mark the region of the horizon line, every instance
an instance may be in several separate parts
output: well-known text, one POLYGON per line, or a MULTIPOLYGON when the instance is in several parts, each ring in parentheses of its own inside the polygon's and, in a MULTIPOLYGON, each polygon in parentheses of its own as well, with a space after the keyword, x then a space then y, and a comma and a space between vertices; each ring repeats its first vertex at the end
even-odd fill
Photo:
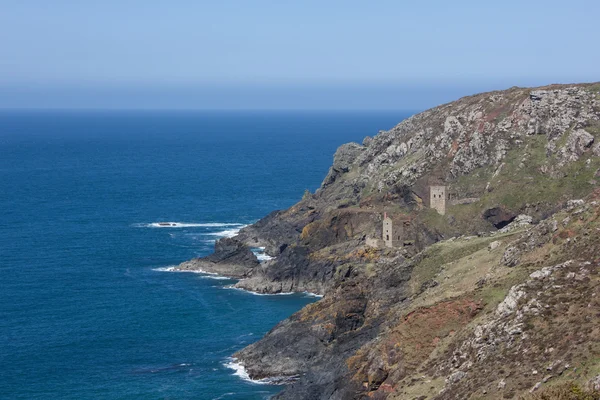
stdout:
POLYGON ((423 109, 395 108, 167 108, 169 107, 161 108, 156 107, 146 108, 127 107, 119 108, 83 107, 70 108, 69 107, 0 107, 0 112, 50 112, 54 111, 77 112, 105 112, 110 111, 123 112, 134 111, 147 112, 160 111, 199 112, 416 112, 420 112, 424 111, 423 109))

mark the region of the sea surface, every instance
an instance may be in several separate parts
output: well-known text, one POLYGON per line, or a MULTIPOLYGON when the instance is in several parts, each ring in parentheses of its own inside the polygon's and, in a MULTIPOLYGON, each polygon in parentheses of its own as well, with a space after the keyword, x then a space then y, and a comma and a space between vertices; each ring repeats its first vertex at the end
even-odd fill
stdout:
POLYGON ((411 113, 404 112, 80 112, 1 111, 0 124, 0 399, 264 399, 278 392, 281 387, 250 382, 228 367, 232 353, 259 339, 278 322, 318 298, 304 294, 262 296, 227 288, 236 281, 201 274, 168 272, 168 267, 212 251, 215 239, 228 235, 274 210, 289 207, 301 198, 305 189, 315 191, 326 174, 337 146, 392 127, 411 113), (161 221, 177 222, 175 227, 155 227, 161 221))

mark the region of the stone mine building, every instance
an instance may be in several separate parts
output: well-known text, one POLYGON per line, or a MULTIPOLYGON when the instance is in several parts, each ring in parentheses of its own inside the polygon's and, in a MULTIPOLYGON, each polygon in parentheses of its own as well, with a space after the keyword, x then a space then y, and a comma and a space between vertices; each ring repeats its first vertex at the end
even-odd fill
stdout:
POLYGON ((400 247, 404 245, 404 224, 408 221, 397 220, 395 221, 391 218, 385 213, 384 215, 382 231, 382 239, 386 247, 400 247))
MULTIPOLYGON (((380 243, 383 241, 383 245, 390 248, 408 246, 414 243, 410 240, 406 240, 405 235, 405 228, 410 228, 410 220, 400 217, 393 218, 384 213, 384 216, 382 228, 382 235, 380 243)), ((446 193, 446 186, 430 186, 430 207, 436 210, 439 214, 444 215, 445 211, 447 194, 446 193)), ((377 239, 368 238, 368 244, 374 247, 378 247, 377 239)))
POLYGON ((445 214, 446 200, 446 186, 430 186, 430 207, 437 210, 439 214, 443 215, 445 214))

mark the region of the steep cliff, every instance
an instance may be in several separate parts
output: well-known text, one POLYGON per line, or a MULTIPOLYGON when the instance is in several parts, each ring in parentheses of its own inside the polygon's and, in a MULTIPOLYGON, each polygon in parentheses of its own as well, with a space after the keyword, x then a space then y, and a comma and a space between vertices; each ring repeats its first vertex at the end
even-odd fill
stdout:
POLYGON ((227 274, 222 261, 238 257, 232 275, 243 278, 237 286, 261 292, 312 291, 326 296, 282 322, 258 342, 235 354, 253 377, 286 376, 295 379, 277 398, 334 399, 373 398, 424 399, 509 398, 567 379, 584 383, 600 373, 599 322, 600 204, 600 84, 552 85, 535 89, 516 88, 472 96, 420 113, 360 144, 341 145, 334 157, 334 163, 318 191, 287 210, 275 212, 239 232, 233 256, 221 257, 220 244, 212 258, 192 261, 183 266, 227 274), (402 223, 402 236, 394 248, 373 246, 382 235, 382 219, 384 211, 402 223), (446 208, 444 216, 429 207, 430 186, 446 187, 446 208), (274 259, 260 265, 248 255, 249 247, 263 246, 274 259))

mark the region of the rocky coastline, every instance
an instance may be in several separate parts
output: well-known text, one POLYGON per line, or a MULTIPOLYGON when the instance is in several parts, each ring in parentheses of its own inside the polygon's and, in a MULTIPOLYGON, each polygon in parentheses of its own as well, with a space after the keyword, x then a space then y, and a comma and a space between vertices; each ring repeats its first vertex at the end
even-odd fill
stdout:
POLYGON ((325 296, 276 325, 264 338, 233 355, 253 380, 276 378, 288 383, 277 399, 417 399, 516 398, 568 379, 587 386, 600 372, 600 314, 592 312, 600 307, 600 83, 511 89, 469 96, 410 117, 392 129, 358 143, 343 144, 335 154, 333 164, 319 189, 286 210, 274 212, 230 238, 219 239, 214 254, 180 264, 178 270, 200 270, 239 279, 235 287, 263 294, 309 292, 325 296), (381 244, 383 213, 402 223, 402 236, 392 248, 381 244), (431 186, 446 187, 446 209, 443 215, 429 207, 431 186), (260 262, 251 249, 263 246, 270 260, 260 262))

